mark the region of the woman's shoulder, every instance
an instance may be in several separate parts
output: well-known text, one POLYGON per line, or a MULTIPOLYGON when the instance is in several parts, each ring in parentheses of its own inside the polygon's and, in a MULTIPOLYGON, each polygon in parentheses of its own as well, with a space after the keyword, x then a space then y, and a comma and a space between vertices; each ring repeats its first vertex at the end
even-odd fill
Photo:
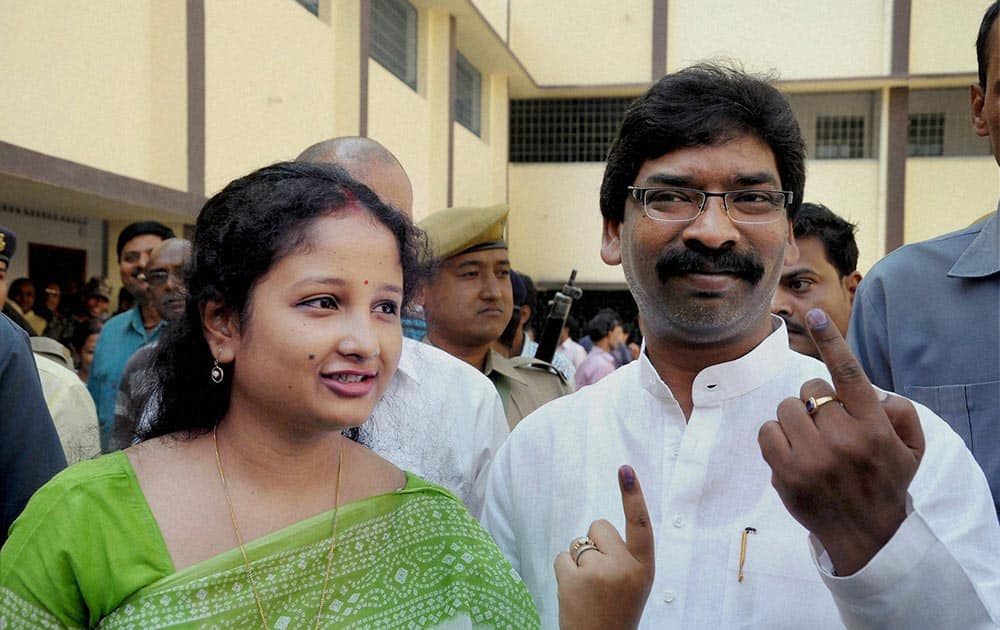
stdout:
MULTIPOLYGON (((10 541, 31 539, 37 531, 59 527, 61 523, 101 523, 113 514, 118 521, 123 516, 134 512, 129 508, 143 497, 135 481, 135 475, 124 453, 116 452, 69 466, 55 476, 34 494, 21 514, 11 527, 10 541)), ((78 526, 77 532, 84 529, 78 526)))
POLYGON ((135 475, 123 452, 118 451, 80 462, 68 467, 56 475, 33 495, 31 502, 39 502, 55 505, 64 505, 69 497, 84 491, 90 496, 107 492, 120 493, 123 486, 133 485, 135 475))

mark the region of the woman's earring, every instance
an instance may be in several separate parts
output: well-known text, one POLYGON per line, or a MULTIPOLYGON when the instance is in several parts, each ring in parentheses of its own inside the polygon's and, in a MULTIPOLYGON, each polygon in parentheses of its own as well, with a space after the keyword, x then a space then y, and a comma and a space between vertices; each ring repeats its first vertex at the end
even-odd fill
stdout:
POLYGON ((221 384, 224 378, 224 373, 223 369, 217 360, 215 360, 210 372, 210 377, 212 381, 216 384, 221 384))

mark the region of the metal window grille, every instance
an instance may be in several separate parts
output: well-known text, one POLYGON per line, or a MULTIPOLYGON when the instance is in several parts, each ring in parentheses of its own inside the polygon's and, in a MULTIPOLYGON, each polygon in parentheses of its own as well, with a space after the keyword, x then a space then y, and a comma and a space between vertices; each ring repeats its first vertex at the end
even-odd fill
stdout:
POLYGON ((916 113, 909 115, 908 124, 908 131, 907 156, 940 156, 944 154, 945 119, 945 113, 916 113))
POLYGON ((817 116, 816 121, 816 145, 815 158, 820 159, 853 159, 865 157, 865 119, 861 116, 817 116))
POLYGON ((603 162, 619 128, 626 108, 634 99, 630 97, 620 98, 596 98, 512 100, 510 104, 510 162, 540 163, 549 162, 603 162))
POLYGON ((456 60, 455 87, 455 120, 479 137, 481 129, 481 74, 461 53, 457 53, 456 60))
POLYGON ((319 15, 319 0, 296 0, 301 6, 314 15, 318 17, 319 15))
POLYGON ((417 86, 416 66, 417 62, 417 10, 406 0, 371 0, 370 7, 371 36, 370 41, 370 56, 398 78, 415 90, 417 86))

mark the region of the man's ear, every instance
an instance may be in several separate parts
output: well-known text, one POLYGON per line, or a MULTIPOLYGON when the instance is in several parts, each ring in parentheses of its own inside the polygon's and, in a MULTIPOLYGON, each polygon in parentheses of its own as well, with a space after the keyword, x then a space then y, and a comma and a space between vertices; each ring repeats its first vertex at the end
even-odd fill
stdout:
POLYGON ((842 279, 843 285, 848 294, 851 305, 853 305, 853 301, 859 284, 863 276, 857 270, 847 275, 842 279))
POLYGON ((787 223, 788 227, 788 231, 783 263, 784 266, 791 266, 798 262, 800 254, 799 249, 795 240, 793 228, 793 223, 790 219, 787 223))
POLYGON ((203 332, 211 353, 216 360, 221 363, 228 363, 234 360, 240 341, 239 318, 235 313, 222 302, 218 300, 209 300, 200 307, 203 332))
POLYGON ((621 222, 612 220, 605 217, 603 221, 601 257, 604 262, 609 265, 617 265, 622 263, 620 238, 622 226, 621 222))
POLYGON ((989 131, 987 122, 983 115, 983 110, 985 103, 985 95, 981 86, 975 83, 970 86, 970 105, 973 129, 978 136, 985 137, 989 135, 989 131))
POLYGON ((520 310, 520 323, 522 327, 526 325, 531 318, 533 314, 532 308, 527 305, 523 305, 520 310))

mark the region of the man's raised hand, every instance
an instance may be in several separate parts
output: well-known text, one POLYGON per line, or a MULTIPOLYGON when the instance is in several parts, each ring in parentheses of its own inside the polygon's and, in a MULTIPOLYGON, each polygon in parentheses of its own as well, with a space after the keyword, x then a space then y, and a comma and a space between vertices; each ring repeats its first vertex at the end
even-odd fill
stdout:
POLYGON ((777 408, 777 421, 769 421, 761 427, 758 438, 762 453, 772 470, 772 482, 789 512, 822 542, 838 575, 850 575, 863 567, 886 544, 906 517, 907 488, 916 472, 924 450, 924 437, 915 408, 909 401, 894 395, 882 395, 874 388, 837 329, 822 310, 814 309, 806 317, 809 330, 833 379, 833 385, 817 378, 802 385, 799 398, 786 399, 777 408))
POLYGON ((567 630, 608 629, 636 629, 654 580, 654 544, 652 528, 640 485, 633 469, 627 465, 619 468, 618 476, 626 525, 624 542, 612 524, 603 519, 592 523, 586 536, 570 543, 570 550, 559 554, 555 560, 555 571, 558 584, 559 617, 560 627, 567 630))

